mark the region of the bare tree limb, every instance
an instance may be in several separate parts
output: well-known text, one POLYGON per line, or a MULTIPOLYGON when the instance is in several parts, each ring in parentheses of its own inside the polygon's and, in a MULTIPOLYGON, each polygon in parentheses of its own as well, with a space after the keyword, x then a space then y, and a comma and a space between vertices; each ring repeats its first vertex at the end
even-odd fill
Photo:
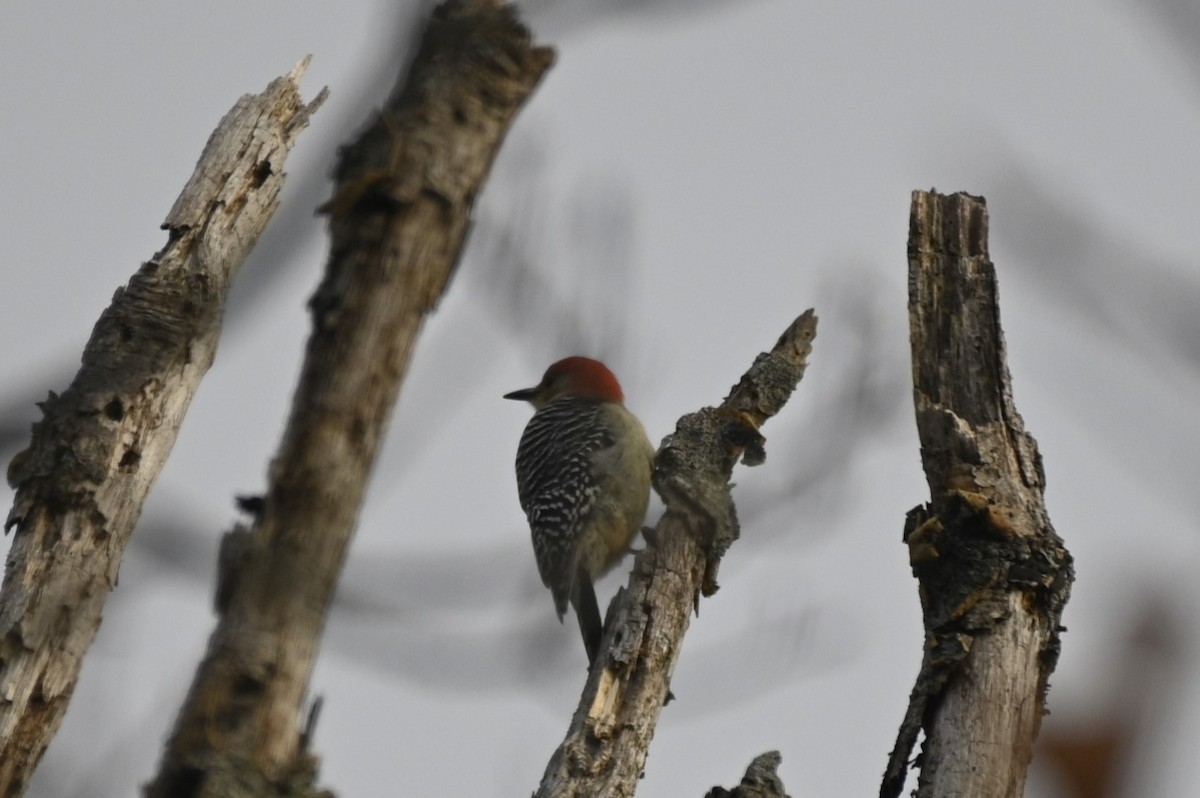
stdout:
POLYGON ((804 374, 818 320, 810 309, 789 326, 770 353, 762 353, 718 408, 706 408, 682 418, 657 455, 654 485, 666 503, 666 513, 655 530, 647 530, 647 546, 636 558, 628 584, 610 606, 604 640, 565 739, 552 756, 536 796, 542 798, 565 796, 631 797, 640 778, 661 709, 670 696, 669 683, 693 609, 697 609, 700 596, 715 593, 718 561, 739 533, 729 480, 738 459, 751 466, 762 462, 765 454, 759 427, 782 408, 804 374))
POLYGON ((903 790, 909 757, 922 728, 927 736, 919 762, 918 796, 967 795, 977 798, 1019 798, 1045 706, 1047 685, 1060 651, 1061 616, 1074 576, 1071 556, 1052 527, 1043 501, 1044 479, 1041 458, 1014 405, 999 315, 995 272, 987 251, 987 210, 982 198, 917 191, 913 194, 909 242, 909 302, 915 407, 923 461, 932 501, 909 512, 904 534, 914 574, 919 580, 926 635, 924 660, 880 790, 882 798, 896 798, 903 790))
POLYGON ((705 798, 788 798, 783 784, 777 772, 778 768, 782 761, 779 751, 770 751, 756 757, 748 767, 745 775, 738 786, 730 790, 715 786, 706 794, 705 798))
POLYGON ((214 359, 228 287, 278 205, 286 156, 325 94, 305 106, 296 85, 307 65, 307 58, 288 75, 274 80, 262 94, 242 97, 214 130, 192 176, 163 224, 170 237, 165 247, 139 269, 102 314, 83 353, 82 365, 67 391, 40 404, 44 418, 34 425, 31 445, 12 460, 7 477, 17 492, 5 528, 16 528, 0 598, 0 795, 19 796, 58 727, 75 685, 82 659, 99 627, 103 605, 116 581, 121 559, 148 492, 170 452, 194 392, 214 359))
POLYGON ((554 60, 551 49, 534 47, 512 8, 490 0, 449 0, 435 11, 409 73, 357 140, 341 152, 334 196, 325 208, 330 217, 331 245, 325 278, 310 303, 314 327, 288 425, 271 469, 267 496, 251 506, 258 514, 253 529, 235 528, 223 546, 218 607, 220 618, 147 796, 179 798, 315 794, 315 761, 306 750, 312 723, 302 730, 303 703, 328 608, 354 528, 367 480, 420 327, 448 285, 467 234, 471 210, 502 139, 516 113, 554 60))

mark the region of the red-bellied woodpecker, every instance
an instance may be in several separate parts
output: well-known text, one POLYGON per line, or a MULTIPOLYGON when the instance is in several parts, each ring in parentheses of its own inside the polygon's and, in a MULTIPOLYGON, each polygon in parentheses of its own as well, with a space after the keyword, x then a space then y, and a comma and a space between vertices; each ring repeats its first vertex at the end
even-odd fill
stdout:
POLYGON ((536 412, 524 430, 517 453, 516 466, 519 501, 529 521, 536 560, 543 584, 550 589, 560 621, 569 603, 575 608, 590 663, 595 660, 604 630, 592 582, 616 565, 628 550, 646 515, 655 452, 640 421, 623 404, 624 396, 616 377, 603 363, 586 357, 569 357, 550 365, 538 386, 506 394, 504 398, 531 402, 536 412))

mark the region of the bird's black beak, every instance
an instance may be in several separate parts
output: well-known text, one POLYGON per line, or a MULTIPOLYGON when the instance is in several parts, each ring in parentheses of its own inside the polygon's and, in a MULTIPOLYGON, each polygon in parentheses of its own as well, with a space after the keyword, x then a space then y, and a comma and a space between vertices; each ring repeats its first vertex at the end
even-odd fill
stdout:
POLYGON ((517 390, 504 395, 504 399, 532 402, 537 395, 540 385, 535 387, 517 390))

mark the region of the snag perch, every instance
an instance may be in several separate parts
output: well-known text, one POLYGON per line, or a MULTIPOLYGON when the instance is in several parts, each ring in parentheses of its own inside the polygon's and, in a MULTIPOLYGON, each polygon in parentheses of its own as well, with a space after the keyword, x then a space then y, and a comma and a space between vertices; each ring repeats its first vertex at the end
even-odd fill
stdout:
POLYGON ((926 640, 922 665, 881 786, 881 798, 896 798, 903 790, 908 763, 919 732, 925 730, 917 795, 968 795, 978 798, 1020 798, 1044 708, 1048 679, 1058 659, 1061 615, 1074 577, 1071 556, 1050 523, 1043 499, 1045 481, 1040 454, 1014 405, 999 314, 995 269, 988 256, 986 204, 982 198, 917 191, 913 194, 908 248, 910 329, 915 411, 930 501, 909 512, 903 533, 913 571, 919 581, 926 640))
POLYGON ((682 417, 657 454, 653 485, 663 498, 667 510, 655 529, 646 531, 647 547, 636 557, 629 581, 610 606, 603 640, 566 737, 547 766, 535 798, 567 796, 631 797, 642 774, 658 718, 670 694, 670 682, 683 639, 700 598, 715 591, 717 565, 739 533, 729 480, 739 459, 751 464, 762 462, 764 440, 758 430, 764 422, 782 409, 804 375, 816 330, 817 317, 809 309, 792 322, 769 353, 761 353, 719 407, 707 407, 682 417))

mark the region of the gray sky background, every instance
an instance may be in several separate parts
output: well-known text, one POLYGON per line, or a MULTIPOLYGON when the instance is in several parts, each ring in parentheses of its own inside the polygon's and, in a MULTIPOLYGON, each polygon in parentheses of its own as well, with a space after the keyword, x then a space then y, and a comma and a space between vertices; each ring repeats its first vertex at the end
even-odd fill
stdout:
MULTIPOLYGON (((1139 722, 1128 796, 1186 796, 1200 780, 1200 688, 1181 676, 1200 667, 1197 502, 1200 437, 1200 266, 1196 260, 1200 147, 1200 10, 1185 0, 1038 3, 550 2, 529 3, 527 19, 560 59, 518 121, 482 200, 475 237, 447 298, 426 328, 372 487, 313 682, 326 701, 316 739, 324 782, 344 796, 528 794, 566 728, 585 670, 575 628, 558 626, 535 569, 513 484, 512 459, 528 410, 498 397, 535 382, 549 361, 576 352, 606 358, 656 441, 686 412, 716 401, 797 314, 813 305, 822 319, 810 370, 791 404, 768 428, 768 464, 735 474, 744 535, 722 566, 722 587, 690 631, 639 795, 693 795, 736 782, 753 755, 777 747, 793 795, 874 795, 921 656, 919 604, 900 539, 905 511, 926 499, 908 383, 905 238, 912 189, 964 190, 987 197, 1016 402, 1045 459, 1050 515, 1078 563, 1047 728, 1098 727, 1116 715, 1139 722)), ((334 153, 379 101, 403 59, 414 10, 377 2, 6 4, 0 7, 0 342, 0 423, 5 461, 26 441, 34 401, 67 385, 91 326, 118 286, 165 242, 159 226, 221 114, 312 52, 304 93, 333 92, 292 155, 283 206, 238 280, 221 348, 144 515, 66 721, 29 795, 36 797, 127 795, 148 778, 213 623, 209 608, 217 539, 234 518, 232 496, 260 490, 285 417, 308 327, 304 305, 324 261, 324 224, 312 211, 326 196, 334 153)), ((1061 796, 1050 768, 1037 769, 1028 795, 1061 796)), ((605 580, 603 601, 622 579, 605 580)))

